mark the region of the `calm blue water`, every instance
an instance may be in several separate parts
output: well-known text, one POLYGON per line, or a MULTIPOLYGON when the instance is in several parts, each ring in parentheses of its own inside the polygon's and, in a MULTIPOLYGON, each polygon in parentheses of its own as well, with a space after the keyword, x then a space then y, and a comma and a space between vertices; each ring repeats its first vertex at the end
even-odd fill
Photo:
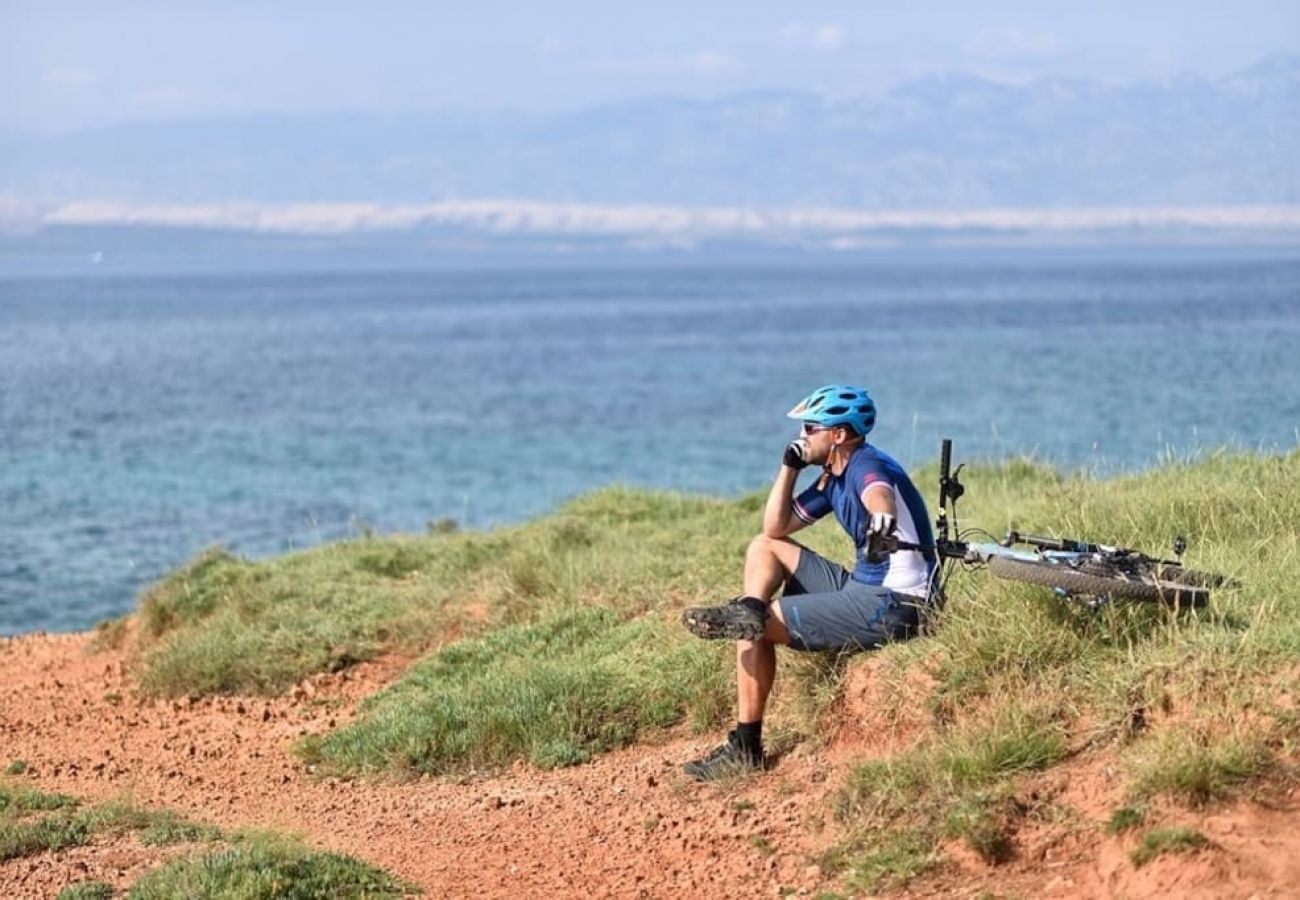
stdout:
POLYGON ((255 557, 375 529, 418 531, 442 516, 478 527, 515 521, 549 510, 567 497, 613 482, 729 494, 765 486, 793 429, 782 414, 810 388, 833 379, 868 384, 882 410, 874 441, 909 463, 933 458, 941 435, 954 436, 960 458, 1028 451, 1066 465, 1129 469, 1152 464, 1169 445, 1181 452, 1233 442, 1254 448, 1294 448, 1300 417, 1300 261, 1289 259, 1105 261, 1022 255, 1014 261, 935 260, 836 267, 321 275, 59 278, 0 281, 0 633, 77 629, 131 608, 138 589, 208 544, 218 543, 255 557))

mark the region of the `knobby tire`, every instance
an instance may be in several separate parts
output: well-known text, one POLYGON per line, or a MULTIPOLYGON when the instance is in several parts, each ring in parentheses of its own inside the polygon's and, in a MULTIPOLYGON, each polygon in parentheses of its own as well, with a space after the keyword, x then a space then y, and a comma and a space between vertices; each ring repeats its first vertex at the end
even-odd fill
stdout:
POLYGON ((1110 574, 1077 571, 1064 563, 1050 560, 1018 560, 993 555, 988 561, 990 571, 997 577, 1060 589, 1072 593, 1162 603, 1182 607, 1199 607, 1208 603, 1209 589, 1205 584, 1213 581, 1215 577, 1170 566, 1158 568, 1159 577, 1151 575, 1129 576, 1117 570, 1110 574))

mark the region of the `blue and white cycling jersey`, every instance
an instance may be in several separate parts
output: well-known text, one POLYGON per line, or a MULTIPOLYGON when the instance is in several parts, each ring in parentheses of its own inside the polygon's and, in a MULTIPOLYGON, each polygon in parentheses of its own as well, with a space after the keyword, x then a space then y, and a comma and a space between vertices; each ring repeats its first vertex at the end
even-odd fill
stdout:
POLYGON ((864 443, 851 456, 843 472, 837 476, 827 474, 793 500, 793 512, 809 525, 831 512, 855 543, 857 560, 851 578, 860 582, 923 598, 928 597, 936 560, 934 551, 897 551, 880 563, 871 563, 866 560, 867 532, 870 516, 862 502, 862 491, 873 485, 884 485, 894 492, 898 537, 903 541, 933 546, 934 542, 928 513, 922 497, 901 465, 880 449, 864 443))

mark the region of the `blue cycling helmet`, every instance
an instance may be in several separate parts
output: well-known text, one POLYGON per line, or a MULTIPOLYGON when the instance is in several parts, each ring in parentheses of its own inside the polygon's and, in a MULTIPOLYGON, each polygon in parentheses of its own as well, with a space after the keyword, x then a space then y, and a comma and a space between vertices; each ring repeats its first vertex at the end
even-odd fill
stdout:
POLYGON ((876 409, 874 402, 866 389, 847 385, 833 384, 818 388, 788 412, 787 417, 824 426, 847 425, 855 430, 858 435, 864 436, 870 432, 875 425, 876 409))

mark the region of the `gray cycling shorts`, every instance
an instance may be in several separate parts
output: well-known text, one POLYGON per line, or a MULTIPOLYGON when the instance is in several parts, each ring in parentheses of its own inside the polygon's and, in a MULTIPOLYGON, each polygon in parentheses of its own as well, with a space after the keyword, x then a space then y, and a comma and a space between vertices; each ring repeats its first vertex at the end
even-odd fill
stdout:
POLYGON ((802 546, 796 571, 786 582, 783 596, 777 602, 790 637, 789 645, 792 649, 812 651, 873 649, 889 642, 907 639, 917 634, 922 599, 853 580, 848 570, 802 546))

